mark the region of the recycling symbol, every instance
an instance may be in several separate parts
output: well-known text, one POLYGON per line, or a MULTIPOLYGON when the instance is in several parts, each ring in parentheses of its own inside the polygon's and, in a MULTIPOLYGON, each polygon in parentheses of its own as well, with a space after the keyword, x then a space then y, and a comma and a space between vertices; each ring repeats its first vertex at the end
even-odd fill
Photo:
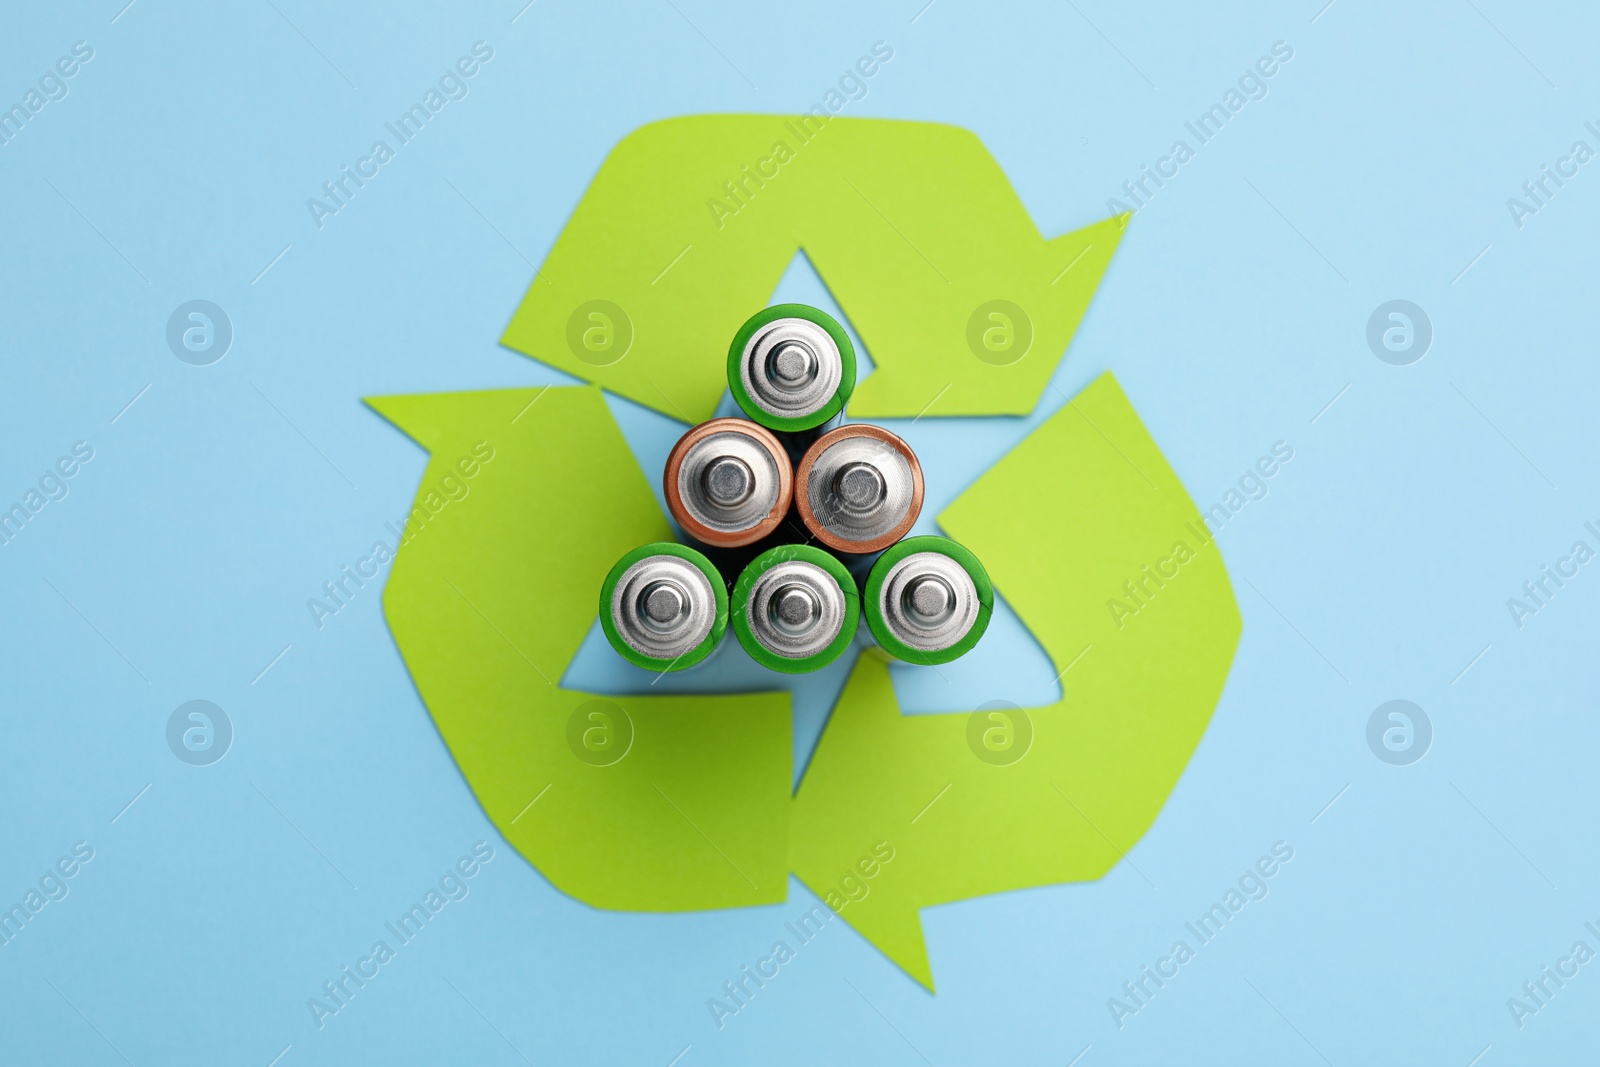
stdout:
POLYGON ((1008 890, 1098 879, 1151 827, 1204 732, 1227 676, 1242 626, 1224 562, 1200 514, 1112 375, 1102 373, 937 516, 943 531, 983 558, 994 584, 1061 673, 1063 699, 1046 707, 996 706, 903 716, 883 657, 867 651, 857 661, 795 791, 789 693, 606 696, 562 688, 559 681, 594 624, 597 589, 612 563, 636 545, 672 539, 671 529, 601 394, 606 389, 688 423, 710 418, 727 384, 717 353, 803 248, 877 364, 853 395, 850 414, 871 417, 1025 414, 1034 409, 1109 263, 1126 220, 1113 218, 1047 241, 1039 235, 998 165, 971 132, 920 122, 835 118, 802 144, 788 116, 708 115, 657 122, 631 133, 609 155, 536 276, 501 341, 590 385, 372 398, 367 402, 431 454, 384 596, 385 616, 418 690, 464 778, 501 834, 558 889, 597 908, 665 913, 781 903, 792 872, 864 937, 931 991, 934 985, 919 909, 1008 890), (775 143, 791 149, 780 168, 747 181, 752 161, 776 159, 775 143), (738 213, 707 209, 734 191, 738 213), (870 894, 849 893, 871 868, 870 894))

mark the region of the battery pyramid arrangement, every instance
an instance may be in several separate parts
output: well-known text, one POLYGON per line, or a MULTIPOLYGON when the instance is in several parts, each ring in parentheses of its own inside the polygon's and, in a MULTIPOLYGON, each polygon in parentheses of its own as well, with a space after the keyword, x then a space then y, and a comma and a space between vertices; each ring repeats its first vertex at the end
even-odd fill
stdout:
POLYGON ((671 450, 664 469, 664 493, 673 517, 699 548, 667 541, 644 545, 624 555, 607 574, 600 593, 599 618, 613 649, 639 667, 661 672, 683 670, 703 661, 720 646, 730 622, 737 639, 753 659, 774 671, 803 674, 829 665, 853 643, 862 615, 876 644, 899 661, 922 665, 947 663, 974 648, 988 625, 993 605, 993 586, 977 557, 953 540, 933 536, 905 537, 921 511, 924 489, 921 466, 908 444, 884 428, 856 423, 824 427, 841 416, 856 383, 856 357, 849 337, 831 316, 808 305, 782 304, 759 311, 740 328, 729 347, 726 372, 733 397, 748 418, 716 418, 688 430, 671 450))

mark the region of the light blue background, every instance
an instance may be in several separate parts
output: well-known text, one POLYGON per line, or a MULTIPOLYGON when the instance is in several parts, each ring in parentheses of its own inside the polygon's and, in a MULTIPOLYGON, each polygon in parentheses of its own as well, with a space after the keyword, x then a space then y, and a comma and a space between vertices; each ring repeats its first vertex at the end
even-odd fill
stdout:
MULTIPOLYGON (((9 505, 78 439, 96 456, 0 555, 0 902, 15 900, 78 839, 97 855, 0 955, 0 1058, 13 1063, 632 1063, 1124 1064, 1175 1063, 1550 1063, 1600 1043, 1600 962, 1591 963, 1519 1031, 1505 1002, 1600 920, 1595 808, 1598 569, 1589 566, 1519 630, 1504 603, 1600 519, 1594 344, 1600 163, 1591 163, 1519 230, 1504 203, 1600 117, 1596 14, 1578 5, 1321 3, 1200 5, 821 4, 779 15, 710 2, 349 4, 97 2, 11 7, 0 33, 0 102, 10 104, 78 39, 96 56, 0 155, 0 501, 9 505), (1245 622, 1238 657, 1210 728, 1156 826, 1105 880, 974 899, 922 913, 939 993, 931 997, 842 923, 832 923, 721 1032, 704 1005, 814 900, 797 881, 783 906, 674 916, 602 913, 563 896, 502 843, 462 782, 407 677, 370 586, 319 632, 304 605, 408 508, 426 457, 359 402, 364 395, 523 386, 561 379, 495 341, 605 152, 635 126, 675 114, 806 109, 877 39, 896 53, 846 114, 945 121, 976 131, 1047 236, 1088 224, 1199 115, 1280 39, 1295 58, 1132 222, 1055 382, 1068 396, 1110 367, 1196 501, 1209 506, 1280 439, 1296 456, 1219 534, 1245 622), (498 851, 472 885, 320 1032, 304 1004, 480 838, 498 851), (319 232, 304 203, 480 38, 496 52, 469 88, 319 232), (1271 887, 1119 1030, 1105 1005, 1279 839, 1296 850, 1271 887), (206 369, 179 363, 163 340, 169 312, 194 297, 226 307, 237 333, 230 354, 206 369), (210 768, 180 764, 163 740, 167 716, 192 697, 220 703, 237 730, 231 753, 210 768), (1409 368, 1380 363, 1363 339, 1368 314, 1392 297, 1417 301, 1435 324, 1432 351, 1409 368), (1366 718, 1391 697, 1423 706, 1437 735, 1421 763, 1393 768, 1367 750, 1366 718)), ((901 673, 899 692, 914 712, 1050 699, 1049 669, 1019 623, 1002 617, 979 653, 938 680, 901 673)), ((1033 418, 900 424, 929 471, 929 517, 1063 401, 1049 390, 1033 418)), ((822 727, 845 666, 796 685, 797 766, 822 727)), ((614 401, 645 470, 657 469, 678 425, 614 401)), ((568 675, 615 689, 634 684, 590 643, 568 675)), ((827 301, 802 260, 776 295, 827 301)), ((709 675, 738 684, 737 651, 709 675)))

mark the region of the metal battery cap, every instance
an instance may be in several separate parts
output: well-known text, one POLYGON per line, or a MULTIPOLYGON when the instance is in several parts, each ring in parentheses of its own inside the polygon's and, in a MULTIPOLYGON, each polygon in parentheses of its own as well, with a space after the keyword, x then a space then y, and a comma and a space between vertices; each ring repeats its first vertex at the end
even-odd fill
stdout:
POLYGON ((939 664, 958 658, 975 646, 988 625, 993 606, 993 587, 983 566, 969 550, 945 537, 911 537, 885 552, 874 565, 867 580, 865 609, 869 628, 882 648, 903 661, 920 664, 939 664))
POLYGON ((727 619, 727 593, 717 570, 704 555, 693 549, 667 541, 644 545, 623 556, 608 574, 601 588, 599 614, 606 637, 617 652, 637 666, 661 672, 686 669, 707 657, 724 635, 727 619))
POLYGON ((696 540, 718 547, 738 547, 756 542, 776 529, 788 511, 792 499, 793 471, 783 446, 771 432, 746 419, 720 417, 698 425, 683 435, 670 453, 664 471, 664 494, 674 519, 696 540))
POLYGON ((790 432, 816 428, 840 413, 854 389, 857 364, 852 342, 837 321, 821 310, 803 304, 782 304, 763 309, 744 323, 730 346, 727 371, 730 389, 738 405, 751 418, 771 429, 790 432))
POLYGON ((915 523, 923 503, 924 485, 920 464, 909 446, 900 437, 880 427, 854 423, 828 432, 812 444, 802 459, 796 477, 796 497, 801 517, 808 529, 826 545, 842 552, 868 553, 882 550, 903 537, 915 523))
POLYGON ((786 545, 767 550, 748 565, 735 585, 731 611, 733 627, 741 644, 756 662, 783 673, 802 673, 816 670, 834 661, 852 643, 861 612, 855 580, 837 559, 820 549, 805 545, 786 545))

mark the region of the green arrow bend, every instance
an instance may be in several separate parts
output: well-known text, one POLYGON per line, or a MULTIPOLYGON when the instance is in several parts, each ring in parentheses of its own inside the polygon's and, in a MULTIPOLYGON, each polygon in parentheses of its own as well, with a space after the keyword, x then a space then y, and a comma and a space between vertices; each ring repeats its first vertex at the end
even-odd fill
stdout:
POLYGON ((368 403, 431 452, 407 533, 384 591, 384 612, 421 697, 479 803, 507 840, 565 893, 602 908, 665 912, 780 902, 787 893, 787 811, 792 765, 788 693, 723 696, 601 696, 561 688, 558 682, 595 620, 600 583, 615 560, 639 544, 673 538, 650 489, 596 387, 576 387, 375 398, 368 403))

